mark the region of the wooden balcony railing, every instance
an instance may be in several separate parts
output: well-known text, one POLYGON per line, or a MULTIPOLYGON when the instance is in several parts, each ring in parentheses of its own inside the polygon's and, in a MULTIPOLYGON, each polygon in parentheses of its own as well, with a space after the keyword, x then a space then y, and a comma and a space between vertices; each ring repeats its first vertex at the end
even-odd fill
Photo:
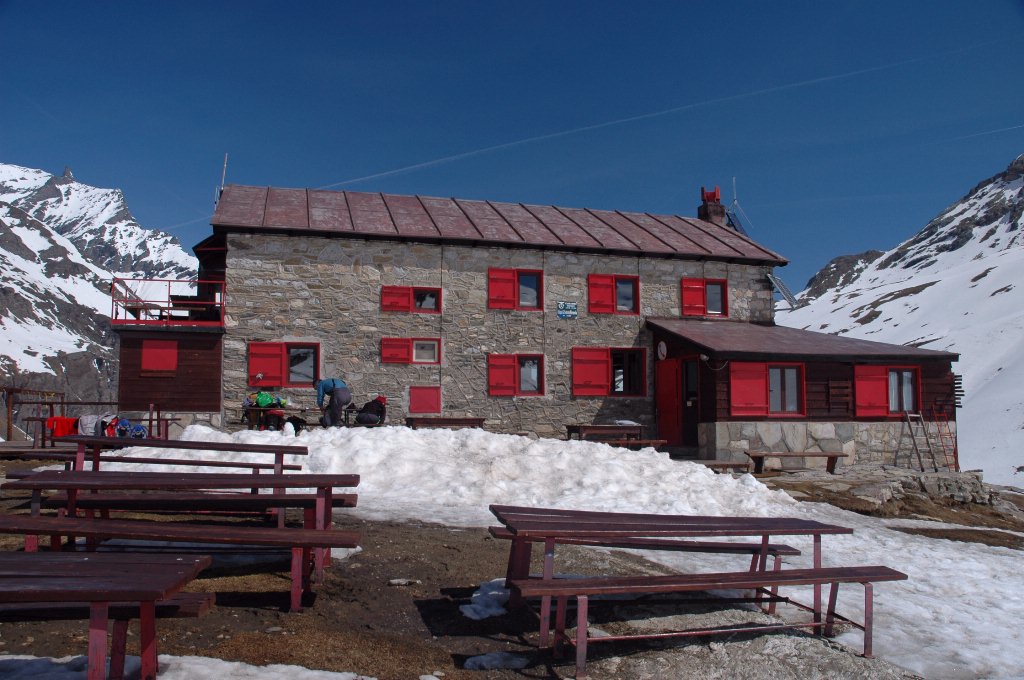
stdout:
POLYGON ((116 325, 200 326, 222 327, 224 323, 224 281, 141 279, 127 279, 115 278, 111 285, 111 298, 112 302, 111 323, 116 325))

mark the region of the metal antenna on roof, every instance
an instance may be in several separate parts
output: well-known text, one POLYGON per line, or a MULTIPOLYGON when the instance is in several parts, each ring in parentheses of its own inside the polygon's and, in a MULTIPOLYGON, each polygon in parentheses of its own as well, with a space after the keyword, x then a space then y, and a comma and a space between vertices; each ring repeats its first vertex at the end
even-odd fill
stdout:
POLYGON ((739 204, 737 195, 735 175, 732 179, 733 183, 733 191, 734 197, 730 207, 726 209, 726 215, 728 224, 738 232, 749 237, 738 216, 742 213, 745 220, 749 221, 739 204))
POLYGON ((220 184, 215 190, 214 204, 216 205, 219 201, 219 197, 223 191, 226 178, 226 174, 228 159, 228 153, 225 153, 222 171, 222 176, 220 184))

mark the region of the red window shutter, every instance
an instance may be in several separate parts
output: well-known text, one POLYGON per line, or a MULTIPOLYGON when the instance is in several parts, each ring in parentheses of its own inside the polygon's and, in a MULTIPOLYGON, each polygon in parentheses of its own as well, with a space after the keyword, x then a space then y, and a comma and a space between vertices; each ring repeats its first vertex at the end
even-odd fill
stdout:
POLYGON ((768 414, 768 385, 767 364, 759 362, 738 362, 732 361, 730 365, 730 411, 733 416, 762 416, 768 414))
POLYGON ((856 365, 854 370, 855 415, 859 417, 864 416, 887 416, 889 412, 888 395, 888 367, 882 366, 856 365))
POLYGON ((588 276, 588 311, 592 313, 616 313, 616 300, 615 277, 610 275, 592 274, 588 276))
POLYGON ((407 338, 381 338, 381 363, 412 363, 413 349, 412 340, 407 338))
POLYGON ((517 360, 515 355, 509 355, 489 354, 488 359, 488 395, 493 396, 516 396, 516 383, 517 360))
POLYGON ((275 342, 250 342, 249 347, 249 356, 248 377, 250 386, 281 386, 285 383, 286 359, 287 355, 285 343, 275 342))
POLYGON ((171 372, 176 371, 178 363, 178 342, 174 340, 143 339, 142 344, 141 370, 145 372, 171 372))
POLYGON ((488 308, 495 309, 515 309, 518 296, 516 271, 512 269, 497 269, 493 268, 488 270, 488 308))
POLYGON ((441 386, 409 386, 409 412, 414 413, 437 414, 441 413, 441 386))
POLYGON ((611 358, 610 351, 606 348, 597 348, 575 347, 572 351, 572 392, 574 396, 604 396, 610 394, 611 372, 611 358))
POLYGON ((706 315, 706 310, 705 284, 704 279, 698 278, 682 278, 681 285, 682 316, 697 315, 706 315))
POLYGON ((381 309, 384 311, 396 311, 411 312, 413 305, 413 290, 411 287, 397 286, 382 286, 381 291, 381 309))

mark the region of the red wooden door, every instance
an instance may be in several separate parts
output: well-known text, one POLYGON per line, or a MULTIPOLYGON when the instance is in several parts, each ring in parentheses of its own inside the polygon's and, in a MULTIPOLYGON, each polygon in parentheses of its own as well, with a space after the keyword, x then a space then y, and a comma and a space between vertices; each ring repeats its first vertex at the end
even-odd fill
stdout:
POLYGON ((666 359, 655 362, 656 377, 655 392, 657 412, 658 438, 666 440, 669 446, 678 446, 683 444, 682 401, 683 384, 682 361, 678 359, 666 359))

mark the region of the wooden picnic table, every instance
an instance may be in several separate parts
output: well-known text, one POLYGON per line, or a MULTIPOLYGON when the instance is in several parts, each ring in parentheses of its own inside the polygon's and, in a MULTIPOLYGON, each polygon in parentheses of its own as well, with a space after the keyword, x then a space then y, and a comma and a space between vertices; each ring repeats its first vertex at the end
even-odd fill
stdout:
POLYGON ((609 424, 566 424, 567 439, 571 439, 575 436, 579 439, 640 439, 642 435, 642 425, 609 424))
POLYGON ((486 419, 483 417, 463 417, 441 416, 408 416, 405 420, 406 425, 412 429, 431 428, 446 428, 453 429, 465 427, 474 428, 482 428, 486 419))
MULTIPOLYGON (((87 680, 102 680, 106 675, 107 648, 109 613, 112 603, 138 603, 140 624, 141 678, 148 680, 155 678, 158 672, 155 603, 175 594, 211 563, 209 556, 128 555, 116 554, 30 553, 0 552, 0 603, 88 602, 90 611, 89 622, 87 680)), ((115 626, 111 652, 111 677, 119 677, 115 661, 119 658, 122 671, 126 639, 126 626, 122 628, 115 626)))
POLYGON ((83 470, 87 450, 92 452, 94 470, 98 468, 101 451, 134 447, 142 447, 236 453, 264 453, 274 455, 274 474, 282 474, 285 455, 308 455, 308 448, 304 446, 297 446, 270 444, 246 444, 234 442, 213 442, 184 440, 140 439, 131 439, 83 435, 73 435, 59 438, 57 442, 77 444, 77 454, 74 469, 83 470))
MULTIPOLYGON (((86 465, 94 466, 98 463, 114 463, 160 465, 172 467, 177 466, 223 468, 245 468, 255 473, 265 470, 276 471, 276 464, 246 461, 224 460, 212 460, 197 458, 176 458, 102 454, 98 456, 90 456, 85 460, 86 465)), ((73 469, 78 460, 76 448, 52 448, 41 451, 12 449, 10 454, 0 448, 0 455, 17 460, 43 460, 61 462, 65 463, 65 469, 73 469)), ((299 464, 283 464, 281 468, 285 471, 300 471, 303 466, 299 464)), ((13 478, 12 472, 8 471, 8 477, 13 478)))
POLYGON ((75 516, 77 495, 82 491, 108 492, 113 491, 183 491, 245 489, 249 490, 272 489, 276 492, 282 492, 286 489, 316 488, 316 529, 330 526, 333 489, 339 487, 357 487, 359 482, 359 474, 315 474, 261 475, 257 473, 226 473, 115 471, 45 470, 21 479, 8 481, 1 486, 5 490, 17 490, 30 491, 32 495, 31 506, 33 516, 40 513, 42 490, 66 491, 68 500, 67 512, 71 516, 75 516))
MULTIPOLYGON (((333 488, 358 486, 359 474, 292 474, 269 475, 234 473, 124 472, 67 470, 45 470, 24 478, 9 481, 0 486, 3 490, 19 490, 31 492, 31 513, 35 518, 40 515, 43 491, 53 490, 67 492, 66 514, 75 518, 77 511, 77 498, 82 491, 89 491, 99 494, 122 491, 151 491, 158 492, 244 489, 249 490, 272 489, 274 494, 281 494, 287 489, 301 489, 312 488, 316 489, 311 529, 329 531, 332 523, 333 488)), ((313 551, 316 578, 321 580, 325 564, 329 561, 330 548, 317 548, 313 551)), ((25 551, 38 550, 38 534, 26 533, 25 551)), ((298 569, 293 567, 293 580, 298 581, 298 569)), ((280 501, 280 508, 288 507, 287 501, 280 501)))
MULTIPOLYGON (((169 440, 169 428, 170 424, 181 421, 180 417, 148 416, 136 418, 134 422, 145 422, 149 424, 150 439, 169 440)), ((25 422, 37 424, 33 437, 33 447, 47 448, 47 436, 48 428, 46 424, 50 417, 40 416, 26 416, 20 419, 25 422)), ((50 437, 50 447, 55 446, 62 437, 50 437)), ((130 438, 122 437, 121 441, 128 441, 130 438)), ((91 436, 89 435, 73 435, 77 436, 91 436)))
POLYGON ((779 600, 814 613, 812 620, 748 625, 742 629, 748 631, 806 627, 830 637, 838 618, 864 631, 864 656, 870 656, 873 625, 873 583, 906 579, 907 575, 882 565, 822 567, 821 536, 853 533, 850 528, 798 518, 776 517, 728 517, 582 511, 498 505, 492 505, 490 509, 504 527, 490 530, 493 536, 512 539, 506 581, 510 591, 510 605, 518 604, 528 597, 540 597, 540 646, 547 646, 550 632, 552 598, 558 600, 554 618, 555 648, 565 641, 576 646, 576 678, 585 678, 587 644, 598 641, 736 633, 735 626, 592 637, 587 633, 587 609, 589 598, 604 595, 633 595, 692 592, 711 590, 755 590, 750 602, 767 605, 770 614, 779 600), (761 545, 736 543, 735 554, 755 552, 748 570, 731 572, 625 576, 606 575, 554 578, 554 550, 558 543, 606 547, 701 552, 730 552, 721 541, 692 540, 725 537, 758 536, 761 545), (769 543, 770 538, 786 535, 811 536, 814 542, 812 568, 782 569, 778 556, 795 552, 787 546, 769 543), (861 584, 864 589, 864 620, 862 624, 835 613, 839 584, 861 584), (777 595, 780 586, 811 585, 814 593, 813 607, 777 595), (529 576, 531 542, 544 542, 543 573, 539 578, 529 576), (576 640, 568 639, 566 608, 569 597, 577 600, 576 640), (822 585, 831 586, 826 615, 823 621, 822 585), (770 553, 776 556, 775 568, 766 570, 766 558, 770 553))
MULTIPOLYGON (((509 580, 528 576, 533 541, 544 541, 544 579, 553 579, 555 546, 564 539, 629 539, 656 537, 682 539, 751 536, 760 536, 761 547, 757 569, 763 572, 766 568, 771 537, 788 535, 805 535, 813 538, 813 568, 822 567, 822 535, 851 534, 853 529, 799 518, 767 517, 672 515, 569 510, 499 505, 490 505, 491 512, 513 535, 507 571, 509 580)), ((820 584, 814 591, 814 608, 816 620, 820 620, 821 604, 820 584)), ((550 611, 550 601, 542 604, 542 617, 550 611)))

